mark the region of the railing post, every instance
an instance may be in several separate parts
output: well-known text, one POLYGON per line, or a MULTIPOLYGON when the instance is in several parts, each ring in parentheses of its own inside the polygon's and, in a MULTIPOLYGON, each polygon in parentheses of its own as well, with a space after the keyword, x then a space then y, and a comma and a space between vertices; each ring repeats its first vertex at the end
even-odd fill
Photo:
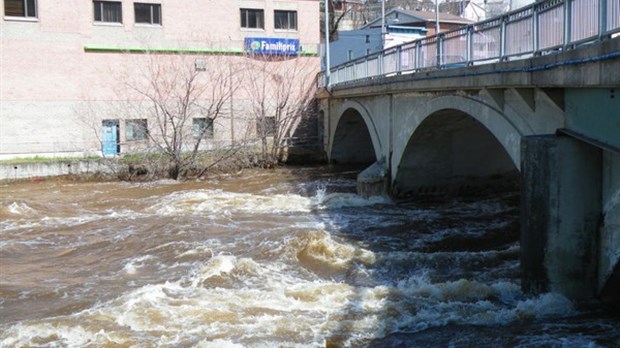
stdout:
POLYGON ((504 61, 506 59, 505 54, 506 56, 506 20, 507 16, 501 16, 500 21, 500 61, 504 61))
POLYGON ((538 33, 539 23, 539 6, 536 4, 533 5, 532 20, 532 29, 531 27, 532 34, 533 46, 532 44, 533 55, 537 55, 540 49, 540 42, 538 33))
POLYGON ((600 41, 603 39, 607 31, 607 0, 599 0, 599 31, 598 35, 600 41))
POLYGON ((397 53, 396 69, 396 73, 399 74, 401 73, 402 69, 402 56, 401 58, 402 51, 402 47, 400 44, 398 47, 397 45, 396 55, 397 53))
POLYGON ((417 43, 416 41, 414 52, 415 56, 415 60, 414 69, 416 72, 420 70, 421 66, 420 64, 421 54, 421 48, 419 40, 417 43))
POLYGON ((564 50, 566 50, 569 46, 571 42, 572 22, 572 10, 571 8, 572 0, 564 0, 564 50))
POLYGON ((436 47, 437 59, 436 66, 438 70, 441 66, 442 62, 442 37, 439 32, 436 37, 436 47))
POLYGON ((467 28, 466 41, 466 56, 467 64, 469 65, 473 65, 473 54, 472 56, 473 48, 473 40, 474 26, 470 24, 467 28))

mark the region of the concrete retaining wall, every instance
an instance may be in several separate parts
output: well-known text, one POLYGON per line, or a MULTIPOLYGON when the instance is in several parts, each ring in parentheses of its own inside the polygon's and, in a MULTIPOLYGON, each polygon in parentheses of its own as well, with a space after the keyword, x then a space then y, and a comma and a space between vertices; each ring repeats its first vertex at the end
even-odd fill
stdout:
POLYGON ((99 160, 77 160, 73 161, 45 162, 32 163, 0 164, 0 180, 25 179, 30 178, 55 176, 75 174, 92 174, 99 173, 108 174, 112 173, 112 168, 109 163, 99 160))

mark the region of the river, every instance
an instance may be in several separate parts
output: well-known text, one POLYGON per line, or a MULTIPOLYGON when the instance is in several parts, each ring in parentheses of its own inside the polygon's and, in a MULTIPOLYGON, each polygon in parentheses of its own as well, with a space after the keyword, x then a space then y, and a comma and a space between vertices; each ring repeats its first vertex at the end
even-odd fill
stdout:
POLYGON ((579 308, 559 294, 525 295, 519 289, 518 194, 509 192, 484 197, 454 198, 438 197, 396 202, 380 197, 364 199, 355 194, 355 172, 335 167, 291 168, 249 171, 192 182, 161 181, 142 183, 116 182, 82 182, 51 179, 44 181, 1 184, 0 275, 0 347, 432 347, 620 347, 620 316, 610 311, 579 308))

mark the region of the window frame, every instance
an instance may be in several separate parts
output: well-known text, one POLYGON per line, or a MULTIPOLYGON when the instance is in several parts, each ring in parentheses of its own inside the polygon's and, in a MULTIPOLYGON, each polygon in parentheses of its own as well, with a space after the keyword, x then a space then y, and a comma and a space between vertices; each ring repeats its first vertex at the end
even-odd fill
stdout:
POLYGON ((4 16, 11 19, 34 20, 38 20, 38 0, 8 0, 17 3, 21 3, 23 14, 7 14, 7 0, 4 0, 3 6, 4 12, 4 16), (29 14, 30 10, 34 11, 34 14, 29 14), (29 2, 33 8, 31 9, 29 8, 29 2))
POLYGON ((298 14, 296 10, 274 10, 274 30, 291 31, 298 31, 298 14), (277 18, 279 13, 286 14, 286 27, 278 27, 278 23, 280 23, 277 18), (292 22, 295 26, 290 26, 292 22))
POLYGON ((163 24, 162 12, 162 8, 160 3, 149 3, 133 2, 134 12, 134 23, 138 25, 143 25, 162 26, 163 24), (148 7, 150 21, 146 22, 140 21, 139 23, 137 12, 137 6, 143 6, 148 7), (159 22, 155 22, 155 13, 157 13, 158 18, 159 22), (154 10, 157 9, 157 11, 154 10))
POLYGON ((93 0, 93 18, 95 23, 100 24, 117 24, 115 25, 123 24, 122 1, 111 1, 97 0, 93 0), (120 21, 108 20, 104 20, 104 8, 105 4, 109 4, 109 6, 115 5, 118 6, 119 12, 120 21), (101 18, 97 19, 97 6, 99 6, 100 17, 101 18))
POLYGON ((275 137, 276 133, 277 126, 276 117, 274 116, 265 116, 256 118, 256 133, 259 138, 275 137))
POLYGON ((214 118, 208 117, 194 117, 192 120, 192 137, 196 140, 209 140, 214 139, 214 118))
POLYGON ((241 29, 248 30, 265 30, 265 22, 264 9, 260 8, 240 8, 240 25, 241 29), (260 21, 258 16, 255 19, 257 26, 250 26, 250 14, 252 13, 256 15, 260 14, 260 21), (245 27, 244 25, 245 22, 245 27))
POLYGON ((125 131, 124 133, 126 141, 144 141, 149 139, 148 120, 146 119, 125 119, 125 131))

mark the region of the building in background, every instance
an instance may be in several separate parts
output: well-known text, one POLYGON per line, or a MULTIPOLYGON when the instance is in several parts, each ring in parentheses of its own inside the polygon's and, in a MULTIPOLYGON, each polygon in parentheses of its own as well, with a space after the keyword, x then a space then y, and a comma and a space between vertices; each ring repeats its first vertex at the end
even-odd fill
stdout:
MULTIPOLYGON (((373 19, 359 29, 355 30, 338 32, 338 39, 332 42, 330 48, 330 61, 333 67, 345 62, 371 54, 408 42, 427 36, 435 35, 435 29, 436 17, 434 12, 420 11, 410 11, 397 8, 386 10, 384 22, 381 16, 373 19), (385 33, 381 30, 382 23, 385 23, 385 33)), ((446 13, 439 13, 439 19, 442 31, 448 31, 474 22, 446 13)))
MULTIPOLYGON (((178 56, 195 63, 194 69, 207 73, 226 70, 241 81, 237 88, 229 90, 225 105, 218 105, 220 118, 215 120, 197 113, 187 125, 196 134, 206 134, 207 143, 233 143, 259 128, 251 118, 252 98, 257 96, 248 87, 253 77, 252 69, 275 70, 292 65, 292 61, 302 61, 307 76, 319 72, 319 0, 140 0, 95 1, 73 0, 3 0, 0 10, 1 51, 0 94, 0 158, 39 156, 79 156, 89 154, 123 154, 145 141, 148 133, 158 131, 156 121, 141 115, 141 100, 123 91, 150 68, 153 61, 163 57, 170 59, 178 56), (139 107, 122 108, 128 104, 139 107)), ((286 76, 273 74, 266 87, 281 85, 286 76)))
MULTIPOLYGON (((394 8, 398 8, 409 11, 415 11, 434 12, 436 7, 434 0, 386 0, 383 5, 381 0, 330 0, 333 4, 333 16, 340 19, 338 25, 338 29, 342 31, 354 30, 359 29, 370 21, 380 16, 382 12, 382 7, 384 4, 386 10, 394 8)), ((439 12, 453 15, 475 21, 481 21, 485 19, 495 17, 507 12, 526 6, 534 2, 536 0, 439 0, 439 12)))

